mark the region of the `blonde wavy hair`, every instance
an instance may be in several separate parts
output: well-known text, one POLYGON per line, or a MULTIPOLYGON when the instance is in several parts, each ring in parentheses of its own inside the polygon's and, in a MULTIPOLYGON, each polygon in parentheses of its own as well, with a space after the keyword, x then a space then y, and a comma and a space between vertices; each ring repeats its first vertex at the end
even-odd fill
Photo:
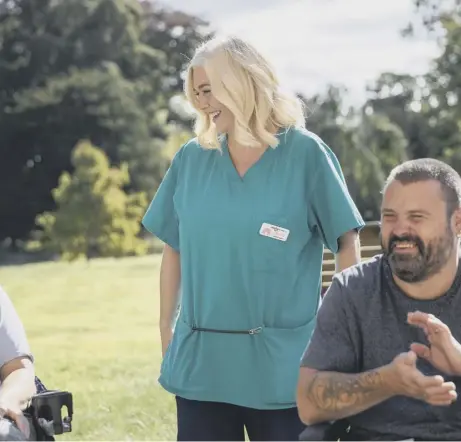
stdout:
POLYGON ((220 139, 211 118, 198 107, 193 86, 193 68, 199 66, 204 68, 209 79, 213 96, 231 111, 234 117, 234 133, 236 142, 243 146, 256 147, 268 145, 274 148, 279 144, 275 132, 280 129, 293 126, 304 127, 305 119, 302 102, 294 95, 282 91, 275 71, 266 58, 251 45, 238 37, 230 37, 216 37, 202 44, 196 51, 188 67, 184 88, 186 97, 197 112, 194 130, 202 147, 210 149, 220 149, 220 139))

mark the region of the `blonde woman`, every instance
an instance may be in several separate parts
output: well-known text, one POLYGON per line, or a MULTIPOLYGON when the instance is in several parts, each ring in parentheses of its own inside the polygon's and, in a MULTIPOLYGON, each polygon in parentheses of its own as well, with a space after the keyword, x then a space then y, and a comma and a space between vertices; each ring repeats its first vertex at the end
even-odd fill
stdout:
POLYGON ((197 112, 196 137, 180 148, 143 220, 143 225, 165 243, 160 276, 160 330, 164 356, 160 378, 161 385, 176 396, 177 408, 178 440, 244 440, 244 428, 251 440, 296 440, 303 428, 297 412, 295 395, 300 359, 311 336, 320 299, 322 255, 324 245, 336 254, 338 271, 357 263, 360 255, 357 235, 364 222, 349 195, 338 160, 323 141, 305 129, 302 105, 297 99, 283 92, 274 69, 254 47, 238 38, 214 38, 198 48, 190 64, 185 85, 185 94, 197 112), (181 308, 173 333, 172 328, 181 285, 181 308))

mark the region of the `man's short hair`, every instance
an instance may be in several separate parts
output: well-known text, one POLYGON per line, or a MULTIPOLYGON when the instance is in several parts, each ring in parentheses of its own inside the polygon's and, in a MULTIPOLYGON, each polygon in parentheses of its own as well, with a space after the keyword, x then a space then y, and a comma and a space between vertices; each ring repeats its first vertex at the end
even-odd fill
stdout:
POLYGON ((442 161, 430 158, 424 158, 407 161, 396 167, 392 170, 387 179, 384 187, 384 191, 392 181, 398 181, 404 184, 419 182, 423 181, 434 180, 439 182, 447 205, 447 212, 449 217, 453 216, 454 211, 461 207, 461 177, 455 169, 442 161))

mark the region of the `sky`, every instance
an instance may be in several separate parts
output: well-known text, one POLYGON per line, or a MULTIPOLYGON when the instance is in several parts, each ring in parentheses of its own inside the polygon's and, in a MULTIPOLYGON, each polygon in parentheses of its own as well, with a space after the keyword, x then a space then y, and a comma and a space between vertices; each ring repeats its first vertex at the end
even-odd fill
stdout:
POLYGON ((214 29, 227 33, 235 33, 257 45, 271 60, 290 89, 309 95, 323 92, 328 84, 344 85, 349 91, 348 100, 357 105, 365 99, 365 87, 383 72, 421 74, 428 70, 431 60, 438 55, 439 49, 434 42, 426 37, 417 39, 404 39, 399 32, 415 15, 412 0, 222 0, 213 2, 209 0, 166 0, 170 7, 200 16, 210 22, 214 29))

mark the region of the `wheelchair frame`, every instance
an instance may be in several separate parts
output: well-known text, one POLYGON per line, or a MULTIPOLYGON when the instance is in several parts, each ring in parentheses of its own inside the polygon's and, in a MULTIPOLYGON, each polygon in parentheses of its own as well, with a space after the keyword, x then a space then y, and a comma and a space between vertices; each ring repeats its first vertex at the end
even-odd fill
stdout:
POLYGON ((301 441, 349 441, 349 432, 350 426, 349 422, 345 419, 341 420, 324 423, 320 423, 312 425, 307 426, 305 430, 300 434, 299 439, 301 441))
POLYGON ((36 441, 55 441, 55 436, 72 431, 73 405, 73 397, 70 392, 57 390, 48 390, 37 376, 35 379, 37 393, 31 399, 28 407, 24 410, 24 414, 33 425, 37 435, 36 441), (62 408, 67 407, 67 415, 62 418, 62 408))

